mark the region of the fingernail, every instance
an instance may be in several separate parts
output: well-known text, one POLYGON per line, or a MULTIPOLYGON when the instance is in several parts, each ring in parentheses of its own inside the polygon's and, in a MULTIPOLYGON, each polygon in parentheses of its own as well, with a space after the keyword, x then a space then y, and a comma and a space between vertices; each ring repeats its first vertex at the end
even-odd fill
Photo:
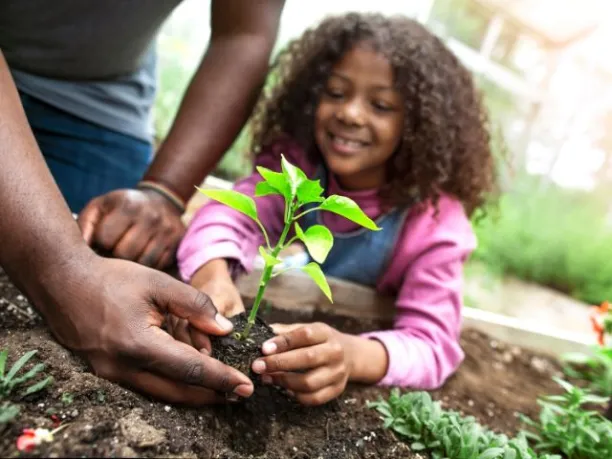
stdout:
POLYGON ((277 351, 277 347, 276 343, 269 341, 267 342, 265 342, 262 346, 262 350, 264 354, 271 354, 277 351))
POLYGON ((262 375, 261 378, 262 383, 266 385, 268 385, 272 384, 273 381, 271 376, 269 375, 262 375))
POLYGON ((266 365, 264 361, 262 360, 255 360, 252 365, 252 368, 255 373, 261 373, 265 372, 266 368, 266 365))
POLYGON ((199 348, 199 352, 202 354, 209 356, 210 354, 209 350, 205 348, 201 348, 200 350, 199 348))
POLYGON ((230 331, 233 329, 233 325, 227 318, 222 315, 218 313, 217 313, 215 317, 215 319, 218 324, 223 330, 230 331))
POLYGON ((253 387, 249 385, 244 384, 236 387, 233 391, 234 394, 244 398, 250 397, 252 395, 253 391, 253 387))

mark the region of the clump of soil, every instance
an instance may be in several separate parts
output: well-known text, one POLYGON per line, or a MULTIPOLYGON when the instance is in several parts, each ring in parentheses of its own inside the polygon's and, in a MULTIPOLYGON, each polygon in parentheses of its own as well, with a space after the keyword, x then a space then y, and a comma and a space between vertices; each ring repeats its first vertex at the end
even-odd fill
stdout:
MULTIPOLYGON (((32 349, 40 350, 31 364, 42 362, 47 365, 46 374, 54 377, 54 384, 41 392, 14 402, 20 404, 21 412, 15 421, 0 430, 0 457, 19 456, 15 443, 24 428, 53 428, 54 422, 69 423, 56 437, 53 443, 43 444, 29 455, 37 457, 163 457, 219 459, 417 459, 426 457, 413 453, 391 433, 384 429, 377 413, 366 406, 366 402, 388 397, 389 388, 352 385, 337 399, 323 406, 312 408, 302 407, 270 386, 256 385, 257 394, 243 402, 196 409, 168 405, 131 391, 91 374, 84 363, 56 342, 31 306, 0 269, 0 349, 10 349, 10 365, 20 356, 32 349)), ((533 418, 539 411, 535 398, 542 395, 562 392, 550 377, 561 373, 555 360, 500 342, 474 330, 464 330, 460 340, 467 357, 459 370, 443 387, 431 394, 446 408, 473 415, 483 424, 499 432, 514 436, 522 426, 516 415, 518 411, 533 418)), ((326 322, 344 332, 355 333, 387 327, 391 324, 322 314, 318 312, 284 311, 273 308, 261 316, 267 323, 326 322)))
POLYGON ((256 322, 252 325, 248 338, 242 338, 239 336, 245 328, 248 322, 247 313, 242 313, 229 318, 234 326, 234 332, 228 335, 219 337, 211 337, 212 356, 224 363, 237 369, 243 373, 250 376, 254 381, 258 381, 258 375, 251 371, 251 363, 257 358, 262 356, 261 349, 262 344, 269 339, 275 336, 273 331, 261 318, 257 317, 256 322))

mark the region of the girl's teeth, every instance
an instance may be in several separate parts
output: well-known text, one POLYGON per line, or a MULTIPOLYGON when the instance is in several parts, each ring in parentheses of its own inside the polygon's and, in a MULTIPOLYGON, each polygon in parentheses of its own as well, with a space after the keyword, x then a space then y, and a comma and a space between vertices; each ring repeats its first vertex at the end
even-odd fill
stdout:
POLYGON ((344 139, 339 137, 334 137, 334 141, 341 145, 344 145, 353 148, 358 148, 362 146, 361 142, 344 139))

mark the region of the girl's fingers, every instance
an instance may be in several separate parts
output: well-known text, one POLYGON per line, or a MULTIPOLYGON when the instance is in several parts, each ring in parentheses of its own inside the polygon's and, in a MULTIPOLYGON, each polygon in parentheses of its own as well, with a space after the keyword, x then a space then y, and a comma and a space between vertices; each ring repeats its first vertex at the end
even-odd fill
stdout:
POLYGON ((282 353, 291 350, 315 345, 326 342, 329 336, 329 327, 323 324, 314 323, 300 326, 267 341, 262 346, 262 350, 265 355, 282 353))
POLYGON ((306 348, 293 350, 272 355, 255 360, 252 365, 253 371, 258 374, 302 370, 316 368, 336 361, 337 357, 334 349, 326 344, 319 344, 314 346, 310 346, 306 348))
POLYGON ((274 323, 276 324, 271 324, 270 326, 276 334, 282 334, 287 333, 301 327, 305 326, 307 324, 299 323, 290 324, 286 324, 274 323))
POLYGON ((306 373, 281 372, 275 374, 269 375, 273 384, 277 385, 296 393, 312 393, 317 392, 326 387, 337 383, 343 380, 345 373, 340 365, 334 366, 323 366, 306 373))
POLYGON ((327 386, 318 391, 310 393, 296 393, 295 396, 296 400, 303 405, 312 406, 320 405, 326 403, 342 394, 345 386, 342 382, 329 386, 327 386))
POLYGON ((187 320, 172 316, 173 325, 172 326, 172 336, 177 340, 189 345, 193 346, 193 342, 190 334, 189 327, 189 323, 187 320))

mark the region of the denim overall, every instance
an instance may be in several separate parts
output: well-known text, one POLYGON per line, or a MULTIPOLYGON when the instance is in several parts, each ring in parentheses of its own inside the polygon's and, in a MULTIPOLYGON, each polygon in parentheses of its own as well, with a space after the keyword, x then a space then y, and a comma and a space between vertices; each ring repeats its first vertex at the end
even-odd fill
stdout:
MULTIPOLYGON (((368 286, 375 287, 380 277, 388 266, 408 209, 395 208, 381 216, 374 221, 381 230, 373 231, 362 227, 347 233, 332 233, 334 237, 333 246, 327 258, 321 267, 325 275, 368 286)), ((304 231, 315 224, 322 224, 322 211, 309 212, 301 218, 299 222, 304 231)), ((315 178, 320 180, 322 188, 327 190, 327 175, 325 169, 320 167, 315 178)), ((317 204, 305 205, 305 209, 311 208, 317 204)), ((307 262, 312 261, 309 255, 307 262)))

